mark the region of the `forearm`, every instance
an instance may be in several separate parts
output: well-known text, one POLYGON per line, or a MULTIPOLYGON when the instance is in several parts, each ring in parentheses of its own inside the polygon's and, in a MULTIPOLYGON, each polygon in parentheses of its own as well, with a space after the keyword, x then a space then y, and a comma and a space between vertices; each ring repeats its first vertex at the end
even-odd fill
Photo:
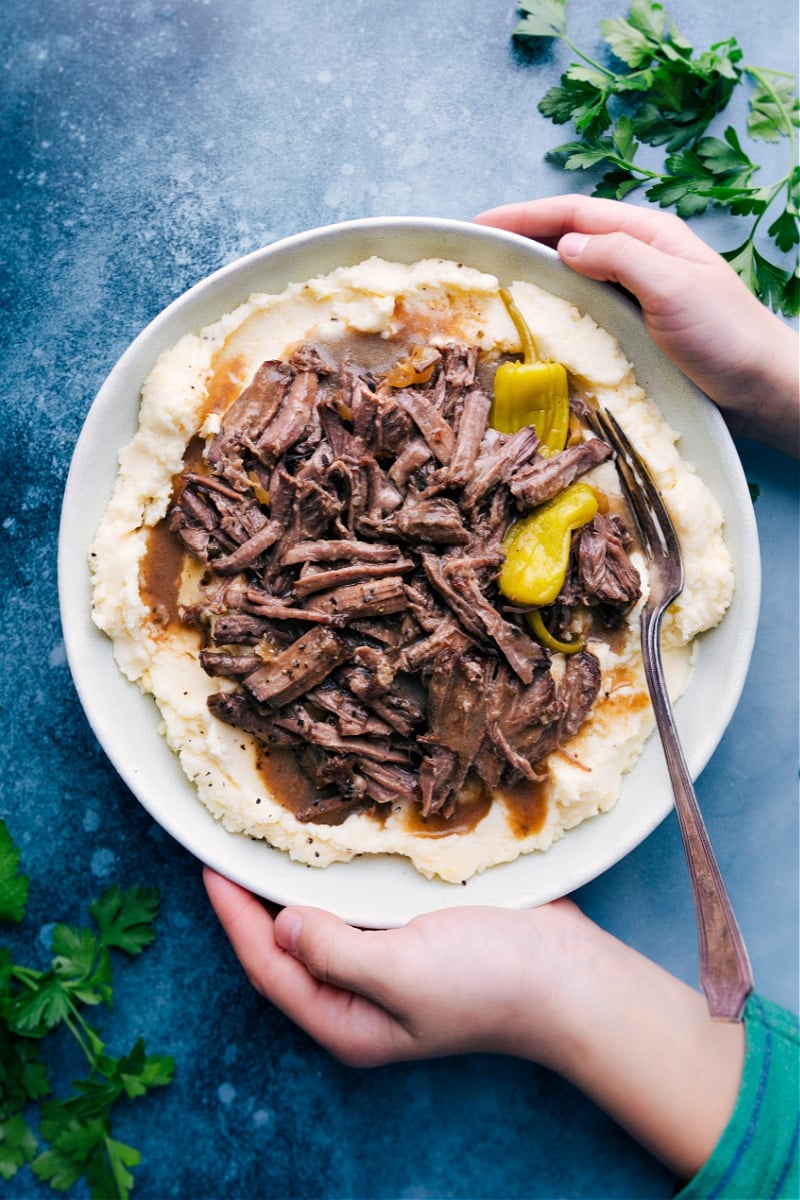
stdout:
POLYGON ((563 928, 563 974, 552 1000, 559 1012, 551 1012, 550 1052, 541 1055, 541 1033, 535 1033, 532 1057, 545 1062, 577 1086, 681 1178, 690 1179, 710 1156, 733 1110, 739 1087, 744 1057, 743 1025, 711 1021, 703 996, 577 914, 573 915, 563 928))
POLYGON ((798 372, 798 343, 796 333, 764 311, 764 336, 755 338, 749 362, 743 366, 738 380, 721 396, 712 396, 722 407, 731 431, 738 436, 749 437, 796 456, 800 455, 800 380, 798 372))

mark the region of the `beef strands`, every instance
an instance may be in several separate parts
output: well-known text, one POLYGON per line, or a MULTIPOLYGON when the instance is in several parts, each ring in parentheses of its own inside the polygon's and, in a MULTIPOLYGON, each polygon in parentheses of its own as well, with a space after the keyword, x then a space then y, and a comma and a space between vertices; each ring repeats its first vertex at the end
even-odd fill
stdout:
MULTIPOLYGON (((253 735, 263 745, 292 748, 319 792, 316 800, 297 814, 301 821, 331 821, 363 807, 415 803, 424 817, 453 815, 466 784, 477 779, 490 790, 541 777, 543 759, 577 731, 591 710, 601 682, 597 660, 586 651, 570 656, 556 682, 549 652, 532 638, 522 615, 505 606, 496 586, 504 537, 512 522, 608 457, 606 444, 590 436, 549 459, 542 456, 532 427, 508 436, 488 427, 491 396, 479 379, 476 348, 454 345, 416 348, 411 371, 402 362, 380 376, 332 357, 332 347, 304 346, 286 362, 265 362, 229 409, 207 453, 205 467, 183 474, 167 523, 189 553, 206 566, 202 602, 190 615, 203 632, 202 664, 208 675, 228 679, 228 689, 209 696, 208 707, 218 718, 253 735)), ((576 537, 565 587, 549 614, 561 629, 568 627, 576 608, 598 610, 606 623, 618 620, 639 594, 639 578, 627 555, 627 535, 617 519, 599 517, 576 537)))

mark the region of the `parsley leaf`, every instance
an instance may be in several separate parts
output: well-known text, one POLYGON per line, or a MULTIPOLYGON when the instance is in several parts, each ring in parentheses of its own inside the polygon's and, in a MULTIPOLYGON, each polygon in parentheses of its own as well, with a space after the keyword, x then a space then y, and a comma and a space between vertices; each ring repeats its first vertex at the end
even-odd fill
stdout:
POLYGON ((605 91, 589 80, 566 75, 562 79, 560 86, 554 86, 545 93, 539 105, 540 111, 556 124, 564 124, 572 120, 579 132, 590 136, 602 133, 610 126, 611 120, 606 103, 607 99, 605 91))
POLYGON ((566 33, 567 20, 566 15, 566 0, 539 0, 539 3, 520 3, 519 8, 524 15, 514 32, 514 36, 546 37, 561 36, 566 33))
POLYGON ((800 242, 800 231, 796 217, 796 215, 784 210, 769 227, 768 232, 782 251, 789 251, 800 242))
POLYGON ((95 1115, 86 1116, 80 1113, 76 1104, 71 1100, 66 1102, 52 1101, 42 1107, 41 1132, 51 1147, 33 1160, 32 1168, 37 1177, 51 1185, 54 1190, 66 1190, 84 1176, 89 1184, 91 1196, 97 1200, 106 1200, 110 1197, 127 1200, 134 1185, 134 1179, 129 1169, 142 1161, 139 1151, 113 1138, 109 1119, 102 1110, 95 1115))
POLYGON ((604 38, 614 54, 631 68, 637 68, 649 63, 667 35, 666 15, 661 5, 649 4, 634 0, 629 11, 628 19, 614 18, 601 21, 600 28, 604 38))
POLYGON ((30 1162, 34 1158, 38 1145, 35 1135, 28 1125, 21 1113, 17 1114, 0 1123, 0 1178, 7 1180, 13 1178, 19 1168, 30 1162))
POLYGON ((41 1059, 39 1042, 32 1040, 13 1037, 4 1024, 0 1024, 0 1122, 21 1111, 31 1102, 46 1096, 51 1091, 46 1065, 41 1059))
POLYGON ((750 98, 747 128, 749 134, 753 139, 777 142, 784 136, 791 136, 791 127, 798 125, 798 113, 800 105, 794 79, 781 73, 750 68, 749 73, 754 81, 754 89, 750 98))
POLYGON ((28 895, 29 882, 26 876, 18 874, 19 852, 13 842, 4 821, 0 820, 0 921, 10 923, 18 923, 23 919, 28 895))
MULTIPOLYGON (((171 1082, 175 1063, 169 1056, 148 1054, 141 1038, 119 1059, 108 1053, 99 1030, 87 1021, 85 1012, 112 1001, 112 950, 138 956, 152 941, 159 900, 157 889, 137 887, 124 891, 115 884, 89 906, 97 930, 56 923, 52 928, 50 968, 42 970, 15 962, 8 947, 0 947, 0 1179, 12 1179, 25 1165, 55 1190, 65 1191, 84 1178, 95 1200, 127 1200, 134 1185, 132 1170, 140 1161, 140 1152, 113 1137, 112 1114, 118 1103, 136 1100, 171 1082), (44 1052, 59 1026, 73 1036, 87 1060, 87 1077, 75 1081, 67 1099, 53 1098, 44 1052), (27 1119, 29 1107, 39 1104, 38 1131, 45 1145, 42 1149, 27 1119)), ((5 824, 0 820, 0 904, 5 919, 17 922, 23 918, 29 880, 17 874, 19 855, 5 824)))
POLYGON ((752 239, 748 239, 743 245, 732 251, 722 254, 752 290, 763 297, 766 303, 776 306, 791 291, 792 279, 790 273, 768 259, 759 252, 752 239))
MULTIPOLYGON (((696 143, 694 150, 704 169, 717 178, 724 177, 727 185, 742 188, 749 187, 753 175, 757 168, 743 149, 736 131, 732 126, 725 130, 723 139, 712 137, 704 137, 696 143)), ((672 166, 668 159, 667 166, 672 166)))
POLYGON ((40 1037, 63 1021, 73 1012, 68 990, 51 970, 50 972, 39 974, 35 982, 31 981, 30 987, 20 991, 6 1006, 6 1019, 11 1030, 17 1034, 40 1037))
POLYGON ((90 904, 90 912, 98 927, 103 944, 107 947, 116 947, 131 955, 137 955, 152 942, 155 936, 152 924, 157 914, 159 899, 158 891, 154 888, 135 887, 125 894, 117 884, 107 889, 99 900, 90 904))
POLYGON ((800 241, 800 204, 795 131, 800 121, 796 79, 787 74, 745 63, 742 49, 734 37, 719 40, 698 52, 671 21, 664 6, 656 0, 631 0, 627 15, 607 18, 599 23, 608 61, 596 61, 570 40, 566 0, 526 0, 518 5, 522 18, 512 33, 518 39, 556 38, 575 55, 556 85, 549 88, 539 102, 539 111, 557 125, 572 124, 578 137, 548 151, 547 158, 569 171, 603 172, 593 194, 621 199, 642 187, 648 200, 688 218, 705 212, 710 206, 727 209, 732 216, 753 218, 746 241, 724 255, 757 296, 776 311, 796 316, 800 289, 796 251, 800 241), (743 86, 750 87, 746 135, 755 141, 788 142, 786 175, 769 183, 754 183, 759 165, 744 147, 741 134, 730 124, 719 138, 709 128, 743 86), (664 162, 650 165, 658 149, 663 148, 664 162), (774 260, 793 256, 793 266, 774 260), (648 148, 649 158, 637 153, 642 145, 648 148))

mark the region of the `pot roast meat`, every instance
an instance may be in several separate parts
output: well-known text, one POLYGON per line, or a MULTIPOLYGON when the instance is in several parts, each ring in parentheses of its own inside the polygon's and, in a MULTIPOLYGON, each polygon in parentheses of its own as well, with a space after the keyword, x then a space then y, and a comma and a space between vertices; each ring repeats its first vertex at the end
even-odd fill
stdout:
POLYGON ((279 409, 257 439, 252 440, 252 452, 258 460, 268 467, 274 465, 282 455, 297 442, 305 430, 315 406, 317 395, 317 376, 313 371, 305 370, 296 374, 279 409))
POLYGON ((327 570, 303 570, 294 584, 294 596, 302 597, 321 591, 346 584, 362 582, 412 570, 415 564, 413 560, 396 558, 385 563, 367 562, 355 562, 350 565, 327 570))
POLYGON ((471 476, 464 488, 462 496, 462 506, 469 512, 475 511, 480 503, 503 483, 508 483, 538 452, 539 440, 533 426, 526 426, 513 435, 503 435, 489 428, 481 447, 481 452, 474 464, 471 476))
POLYGON ((363 562, 384 563, 396 560, 400 554, 399 546, 389 544, 373 543, 344 538, 330 541, 321 540, 305 541, 286 548, 282 556, 282 565, 288 565, 355 560, 363 562))
POLYGON ((432 586, 445 601, 464 629, 479 641, 491 641, 525 683, 530 682, 537 662, 542 662, 544 650, 517 626, 506 620, 488 600, 478 585, 472 570, 464 569, 454 572, 447 571, 447 559, 439 559, 429 553, 422 553, 423 567, 432 586))
POLYGON ((251 734, 263 743, 273 746, 291 748, 299 748, 303 746, 303 739, 275 728, 274 713, 263 714, 255 710, 243 692, 220 692, 209 695, 207 702, 210 712, 220 720, 251 734))
POLYGON ((267 522, 255 533, 229 554, 214 558, 214 570, 220 574, 236 574, 243 570, 256 567, 261 559, 265 551, 277 542, 282 532, 281 528, 278 522, 274 520, 267 522))
POLYGON ((256 372, 251 382, 226 412, 222 429, 213 440, 207 454, 207 462, 219 475, 241 491, 246 491, 251 484, 244 468, 244 450, 257 440, 284 404, 285 397, 294 377, 293 368, 281 361, 266 361, 256 372))
POLYGON ((351 653, 350 645, 332 629, 318 627, 304 634, 272 660, 264 662, 244 679, 244 686, 257 702, 275 709, 295 699, 324 680, 336 666, 347 660, 351 653))
POLYGON ((237 652, 204 648, 200 652, 200 664, 208 676, 238 679, 243 679, 250 675, 263 664, 263 660, 256 653, 237 652))
POLYGON ((401 450, 388 472, 389 477, 397 487, 402 488, 406 486, 409 480, 420 468, 431 460, 432 456, 428 444, 420 437, 412 437, 401 450))
POLYGON ((347 737, 338 733, 334 725, 324 720, 315 719, 307 707, 297 703, 286 707, 273 718, 277 727, 296 734, 312 745, 321 747, 338 755, 348 756, 356 760, 403 764, 409 762, 410 750, 386 739, 379 737, 347 737))
POLYGON ((454 437, 453 428, 436 406, 424 393, 417 389, 403 389, 398 396, 398 401, 418 427, 432 454, 441 464, 449 463, 454 448, 454 437))
POLYGON ((469 542, 470 536, 464 525, 460 509, 455 501, 439 495, 419 494, 409 489, 403 504, 384 524, 384 530, 406 542, 429 542, 440 545, 462 545, 469 542))
POLYGON ((374 575, 370 579, 313 595, 307 602, 307 609, 327 614, 342 624, 359 618, 391 615, 408 607, 408 602, 402 578, 396 575, 383 578, 374 575))
POLYGON ((557 693, 558 699, 562 706, 562 713, 558 725, 558 736, 557 740, 559 744, 574 735, 580 727, 596 697, 601 683, 601 676, 599 664, 595 656, 584 650, 568 657, 564 674, 558 686, 557 693))
POLYGON ((219 645, 256 645, 263 640, 268 639, 270 634, 274 629, 273 624, 267 620, 244 613, 231 612, 226 615, 215 618, 213 622, 213 638, 219 645))
POLYGON ((632 540, 623 522, 618 516, 597 513, 591 522, 576 531, 572 539, 568 568, 560 594, 547 612, 546 625, 555 635, 565 635, 569 629, 576 607, 583 607, 595 613, 600 625, 608 629, 616 628, 629 610, 641 596, 641 578, 628 553, 632 540))
POLYGON ((578 602, 587 605, 613 604, 628 607, 641 596, 641 582, 638 572, 631 562, 627 550, 630 540, 624 527, 618 518, 598 513, 592 521, 577 532, 572 553, 578 602))
POLYGON ((392 763, 380 763, 373 761, 366 761, 361 764, 361 770, 366 782, 366 794, 378 804, 392 804, 416 795, 420 789, 416 773, 392 763))
MULTIPOLYGON (((600 686, 600 666, 588 651, 568 656, 558 683, 551 670, 551 653, 534 640, 523 617, 498 594, 497 577, 503 561, 502 541, 513 521, 609 457, 605 443, 590 437, 549 458, 542 455, 532 426, 509 436, 487 426, 492 397, 478 377, 478 349, 464 346, 416 347, 407 363, 379 374, 351 361, 352 341, 338 362, 334 344, 300 346, 287 362, 266 361, 226 413, 205 457, 177 481, 167 526, 205 567, 200 599, 184 616, 202 632, 201 663, 210 677, 226 679, 226 689, 208 696, 209 710, 221 720, 252 735, 260 744, 290 749, 319 796, 295 814, 303 822, 337 821, 357 809, 410 804, 445 819, 457 812, 465 787, 502 788, 543 777, 546 757, 572 736, 589 716, 600 686)), ((628 556, 628 537, 618 518, 599 515, 574 536, 565 586, 547 615, 549 626, 567 629, 577 610, 603 616, 626 611, 639 595, 639 577, 628 556)))
POLYGON ((452 812, 483 740, 486 726, 485 708, 487 688, 491 671, 491 660, 471 647, 465 650, 445 648, 435 659, 428 686, 428 730, 418 741, 433 749, 422 757, 422 817, 442 811, 447 815, 452 812))
POLYGON ((336 728, 343 737, 363 737, 376 736, 381 738, 390 737, 393 732, 393 726, 379 717, 356 699, 348 690, 331 682, 330 677, 320 686, 306 693, 306 698, 309 703, 334 717, 336 728))
POLYGON ((516 473, 508 485, 520 506, 528 510, 552 499, 580 477, 613 455, 611 447, 599 438, 592 438, 568 447, 559 453, 548 457, 536 457, 516 473))
POLYGON ((469 480, 486 430, 491 402, 491 397, 483 388, 473 387, 465 396, 460 416, 456 441, 446 473, 446 481, 449 487, 464 487, 469 480))

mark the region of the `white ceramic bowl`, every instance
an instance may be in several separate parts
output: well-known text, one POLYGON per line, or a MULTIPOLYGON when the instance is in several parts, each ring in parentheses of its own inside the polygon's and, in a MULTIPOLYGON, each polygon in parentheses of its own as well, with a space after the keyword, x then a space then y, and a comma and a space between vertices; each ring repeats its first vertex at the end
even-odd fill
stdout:
POLYGON ((402 859, 385 856, 364 858, 318 870, 299 865, 264 843, 228 833, 205 809, 159 733, 155 703, 122 677, 115 664, 109 640, 91 622, 87 553, 113 487, 119 451, 136 432, 140 387, 160 353, 186 334, 214 321, 255 292, 270 292, 374 255, 409 263, 424 257, 448 257, 499 277, 501 283, 526 278, 569 300, 617 336, 642 385, 658 403, 671 426, 680 432, 682 452, 696 467, 722 507, 737 578, 735 599, 721 627, 702 637, 691 685, 675 709, 690 771, 696 778, 717 746, 740 697, 754 642, 760 594, 759 550, 751 501, 737 454, 717 410, 652 344, 634 306, 614 289, 581 278, 562 265, 556 253, 515 235, 461 222, 423 218, 373 218, 325 227, 282 240, 220 269, 173 302, 135 340, 112 371, 92 405, 75 450, 63 501, 59 556, 59 591, 66 650, 76 687, 91 726, 118 773, 155 820, 201 860, 259 894, 278 903, 306 903, 328 908, 352 923, 372 927, 397 925, 424 911, 453 905, 492 904, 521 909, 568 893, 613 865, 640 843, 670 811, 673 801, 658 740, 652 737, 634 770, 626 777, 619 802, 611 812, 584 823, 548 850, 492 869, 460 886, 426 880, 402 859))

